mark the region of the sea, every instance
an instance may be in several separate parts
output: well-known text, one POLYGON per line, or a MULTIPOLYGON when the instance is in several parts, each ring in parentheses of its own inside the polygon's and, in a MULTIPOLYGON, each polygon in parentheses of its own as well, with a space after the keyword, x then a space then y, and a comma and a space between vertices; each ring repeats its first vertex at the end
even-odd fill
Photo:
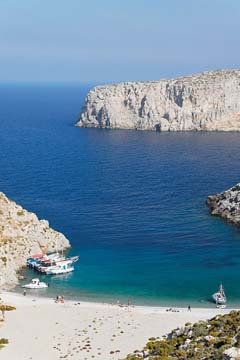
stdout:
MULTIPOLYGON (((228 299, 229 306, 240 307, 240 229, 219 218, 211 216, 206 205, 207 195, 220 192, 232 186, 240 180, 240 133, 204 132, 160 132, 91 129, 82 129, 74 126, 83 105, 85 96, 93 84, 1 84, 0 92, 0 191, 30 211, 34 212, 42 219, 48 219, 51 227, 65 234, 73 246, 68 254, 81 256, 72 274, 41 277, 51 285, 48 289, 39 290, 40 295, 53 297, 57 294, 64 294, 66 298, 93 301, 127 303, 128 298, 133 304, 175 306, 215 306, 210 302, 211 294, 223 283, 228 299)), ((23 273, 29 281, 35 274, 26 268, 23 273)), ((22 291, 19 285, 16 291, 22 291)))

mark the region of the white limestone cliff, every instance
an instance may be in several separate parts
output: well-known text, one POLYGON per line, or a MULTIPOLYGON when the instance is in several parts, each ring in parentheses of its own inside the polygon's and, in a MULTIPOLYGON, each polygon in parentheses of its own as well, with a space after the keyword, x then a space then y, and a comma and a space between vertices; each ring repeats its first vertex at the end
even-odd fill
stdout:
POLYGON ((76 124, 79 127, 87 127, 110 128, 168 131, 240 131, 240 70, 217 70, 219 71, 205 72, 190 76, 167 80, 165 79, 157 81, 141 82, 129 82, 95 87, 87 95, 83 109, 76 124))
POLYGON ((0 193, 0 288, 9 288, 17 284, 18 280, 17 272, 26 264, 26 258, 35 253, 40 253, 44 251, 52 251, 69 248, 70 244, 64 235, 50 228, 47 220, 39 220, 36 215, 22 208, 21 206, 10 200, 2 193, 0 193))

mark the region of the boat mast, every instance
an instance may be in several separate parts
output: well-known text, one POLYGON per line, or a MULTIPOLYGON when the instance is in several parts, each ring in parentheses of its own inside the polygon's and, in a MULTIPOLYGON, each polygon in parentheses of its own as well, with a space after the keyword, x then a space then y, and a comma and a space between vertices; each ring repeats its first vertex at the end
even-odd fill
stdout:
POLYGON ((220 292, 223 297, 226 297, 223 286, 221 283, 220 288, 220 292))
POLYGON ((222 296, 223 296, 223 288, 222 284, 220 284, 219 291, 222 296))

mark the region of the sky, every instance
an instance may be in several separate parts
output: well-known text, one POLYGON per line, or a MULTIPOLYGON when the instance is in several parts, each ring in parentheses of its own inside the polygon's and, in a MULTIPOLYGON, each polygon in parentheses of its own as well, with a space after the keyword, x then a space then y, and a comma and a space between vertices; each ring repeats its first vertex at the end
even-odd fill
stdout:
POLYGON ((66 82, 103 83, 125 81, 137 81, 154 80, 190 74, 207 70, 230 68, 240 68, 240 0, 76 0, 0 0, 0 83, 13 82, 66 82))

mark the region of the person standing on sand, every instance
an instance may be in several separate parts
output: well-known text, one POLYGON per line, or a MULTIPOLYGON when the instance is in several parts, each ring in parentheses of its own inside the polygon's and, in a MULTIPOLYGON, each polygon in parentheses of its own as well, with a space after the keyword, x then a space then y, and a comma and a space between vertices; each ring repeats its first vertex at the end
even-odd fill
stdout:
POLYGON ((59 295, 56 295, 55 303, 58 303, 59 301, 59 295))
POLYGON ((188 311, 191 312, 191 306, 189 304, 188 309, 188 311))
POLYGON ((64 304, 64 300, 65 302, 64 297, 62 294, 61 299, 61 303, 64 304))

